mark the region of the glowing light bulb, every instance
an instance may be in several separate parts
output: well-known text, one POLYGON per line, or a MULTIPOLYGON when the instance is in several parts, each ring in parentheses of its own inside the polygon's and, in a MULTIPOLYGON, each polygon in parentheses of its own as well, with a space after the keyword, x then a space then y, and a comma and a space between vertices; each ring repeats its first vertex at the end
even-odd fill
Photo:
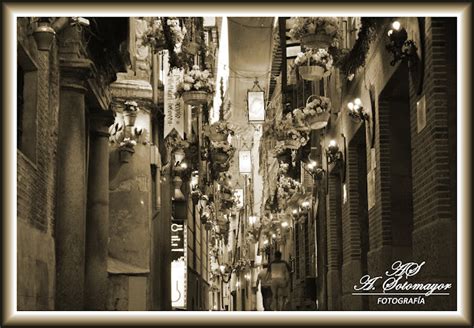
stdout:
POLYGON ((393 30, 391 29, 390 29, 387 34, 388 34, 389 38, 393 33, 393 30))
POLYGON ((360 98, 356 98, 354 101, 354 104, 358 106, 361 106, 362 104, 361 99, 360 98))
POLYGON ((311 161, 308 165, 308 169, 313 170, 317 165, 318 164, 314 161, 311 161))
POLYGON ((401 25, 399 21, 394 21, 392 24, 393 29, 397 30, 398 31, 400 29, 401 25))
POLYGON ((334 139, 329 142, 329 147, 336 147, 337 145, 336 141, 334 139))
POLYGON ((272 238, 276 238, 276 234, 273 233, 272 236, 272 238))
POLYGON ((181 168, 186 169, 187 168, 187 164, 183 162, 183 163, 180 164, 181 168))
POLYGON ((309 201, 304 201, 302 204, 303 207, 309 207, 310 204, 309 201))
POLYGON ((266 245, 268 244, 268 240, 264 240, 263 244, 266 245))
POLYGON ((354 106, 355 105, 351 102, 350 101, 347 105, 347 107, 350 109, 348 110, 353 110, 354 106))
POLYGON ((282 227, 288 227, 288 223, 286 222, 282 222, 281 226, 282 224, 282 227))
POLYGON ((295 214, 299 213, 298 212, 298 210, 297 209, 293 209, 292 213, 295 214))

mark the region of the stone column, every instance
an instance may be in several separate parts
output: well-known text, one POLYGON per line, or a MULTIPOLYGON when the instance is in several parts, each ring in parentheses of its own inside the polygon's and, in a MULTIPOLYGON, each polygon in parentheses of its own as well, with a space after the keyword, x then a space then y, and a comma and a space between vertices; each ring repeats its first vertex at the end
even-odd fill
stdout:
POLYGON ((88 176, 87 209, 85 264, 85 310, 105 310, 107 291, 107 267, 108 247, 109 225, 109 175, 108 128, 113 122, 113 115, 111 111, 103 111, 92 114, 90 118, 90 146, 88 176))
POLYGON ((56 295, 55 306, 56 310, 83 310, 84 300, 84 274, 86 199, 86 138, 85 115, 85 82, 90 66, 90 61, 85 59, 68 59, 60 58, 60 66, 61 70, 58 146, 57 187, 57 200, 55 226, 56 254, 56 295))

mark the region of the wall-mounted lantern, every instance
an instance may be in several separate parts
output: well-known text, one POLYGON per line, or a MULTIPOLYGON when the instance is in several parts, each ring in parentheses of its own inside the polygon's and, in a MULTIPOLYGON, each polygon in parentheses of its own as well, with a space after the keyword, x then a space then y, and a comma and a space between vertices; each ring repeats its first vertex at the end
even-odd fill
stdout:
POLYGON ((348 115, 353 119, 358 122, 368 120, 369 118, 368 114, 365 112, 360 98, 357 98, 347 104, 348 110, 348 115))
POLYGON ((331 140, 326 150, 326 153, 328 164, 332 164, 342 160, 343 159, 343 155, 341 151, 339 150, 339 146, 335 140, 331 140))
POLYGON ((250 123, 263 123, 265 120, 265 94, 264 90, 260 87, 257 78, 254 82, 254 85, 247 93, 248 119, 250 123))
POLYGON ((312 179, 321 180, 324 175, 325 171, 321 166, 319 166, 317 162, 311 159, 309 163, 305 165, 306 167, 307 172, 314 178, 312 179))
POLYGON ((408 40, 408 34, 405 28, 401 25, 399 21, 394 21, 391 26, 392 27, 388 32, 389 43, 385 46, 387 50, 392 53, 393 59, 389 64, 393 66, 398 62, 406 59, 410 60, 416 53, 417 49, 415 42, 412 40, 408 40))

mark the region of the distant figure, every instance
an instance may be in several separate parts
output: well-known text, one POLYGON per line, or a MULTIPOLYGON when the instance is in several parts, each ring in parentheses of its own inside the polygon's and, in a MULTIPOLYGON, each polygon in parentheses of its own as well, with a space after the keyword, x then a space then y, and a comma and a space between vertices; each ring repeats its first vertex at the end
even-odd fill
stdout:
POLYGON ((275 251, 275 260, 271 262, 268 269, 271 274, 271 289, 273 296, 273 300, 274 310, 278 311, 282 311, 285 307, 288 295, 288 290, 290 278, 290 273, 291 269, 288 263, 281 259, 282 255, 280 251, 275 251))
POLYGON ((260 281, 260 287, 262 296, 264 311, 271 311, 272 298, 271 281, 271 275, 269 271, 268 270, 268 265, 269 264, 265 263, 259 273, 257 277, 256 287, 257 289, 260 281))

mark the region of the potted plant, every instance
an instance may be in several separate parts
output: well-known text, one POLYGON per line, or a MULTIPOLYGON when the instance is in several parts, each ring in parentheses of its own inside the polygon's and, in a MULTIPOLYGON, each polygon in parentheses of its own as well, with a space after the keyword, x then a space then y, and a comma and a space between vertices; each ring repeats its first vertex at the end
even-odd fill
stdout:
POLYGON ((174 48, 173 50, 178 54, 182 52, 182 46, 185 36, 187 32, 186 28, 183 24, 182 28, 180 25, 179 19, 171 17, 170 18, 166 18, 166 23, 169 29, 171 35, 172 43, 174 44, 174 48))
POLYGON ((301 41, 302 45, 308 48, 327 48, 335 42, 340 36, 338 21, 337 17, 293 17, 293 25, 289 32, 291 38, 301 41))
POLYGON ((143 46, 149 46, 155 54, 156 53, 162 50, 166 47, 165 37, 163 31, 162 19, 158 17, 152 20, 148 26, 147 30, 144 34, 142 42, 143 46))
POLYGON ((124 140, 120 143, 119 150, 119 157, 121 162, 123 163, 127 163, 131 160, 130 159, 134 152, 134 146, 136 145, 136 141, 129 138, 124 138, 124 140))
POLYGON ((233 125, 226 121, 222 121, 220 120, 208 126, 205 126, 204 129, 205 134, 213 141, 226 141, 229 135, 234 135, 234 129, 233 125))
POLYGON ((134 101, 126 101, 125 104, 125 108, 123 112, 123 116, 125 125, 128 126, 133 126, 135 123, 137 115, 139 108, 136 102, 134 101))
POLYGON ((303 79, 308 80, 315 80, 317 81, 326 76, 328 76, 333 65, 333 61, 332 57, 327 50, 323 49, 309 49, 305 52, 299 52, 294 62, 295 67, 297 68, 300 75, 303 79))
POLYGON ((216 142, 211 142, 211 159, 215 162, 219 164, 225 164, 233 155, 235 151, 234 147, 227 141, 220 141, 216 142))
POLYGON ((302 109, 298 108, 293 111, 293 115, 295 119, 297 126, 303 125, 309 129, 315 129, 315 130, 323 128, 326 126, 330 117, 331 103, 330 99, 326 97, 314 95, 311 95, 306 102, 306 106, 302 109))
POLYGON ((185 103, 191 105, 199 105, 207 103, 209 97, 214 91, 214 82, 210 73, 208 70, 201 71, 198 65, 194 65, 191 70, 184 74, 183 79, 178 83, 177 88, 177 94, 182 97, 185 103))

